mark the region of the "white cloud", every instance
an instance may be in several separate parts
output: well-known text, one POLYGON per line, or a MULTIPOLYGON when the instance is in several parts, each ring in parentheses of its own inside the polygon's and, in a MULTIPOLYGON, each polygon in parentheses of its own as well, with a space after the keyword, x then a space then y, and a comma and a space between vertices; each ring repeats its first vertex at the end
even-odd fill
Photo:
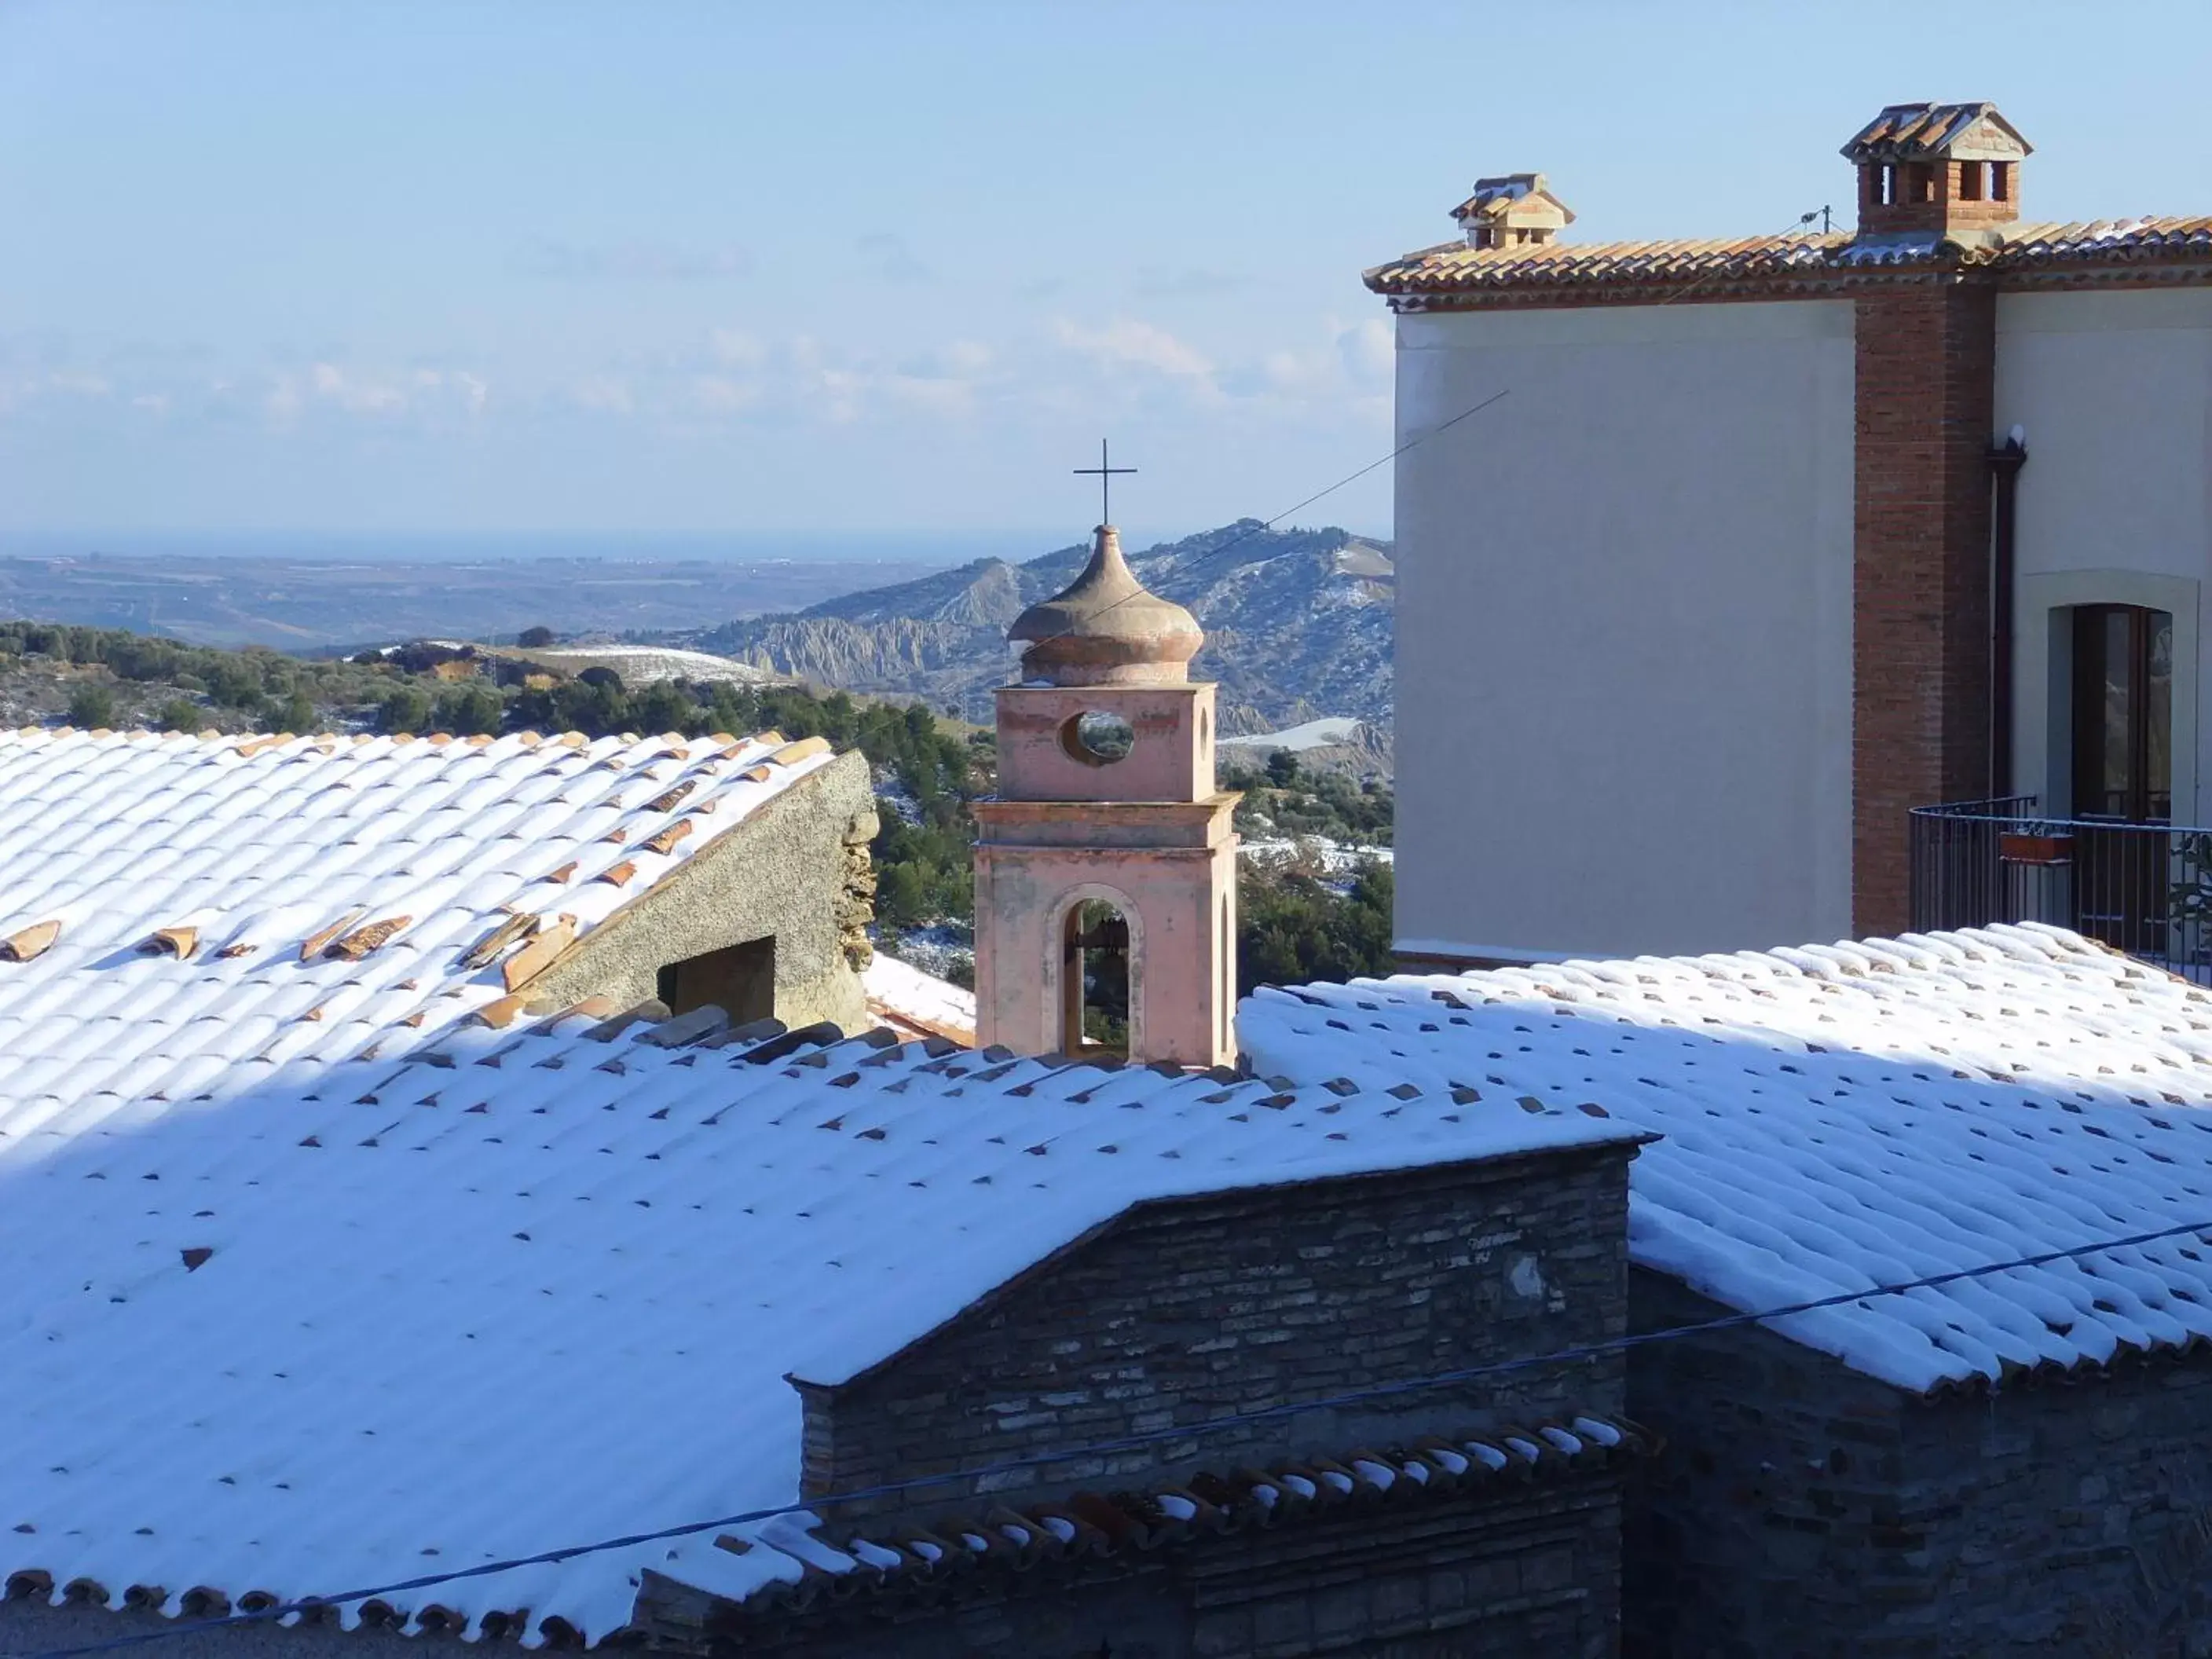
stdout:
POLYGON ((328 362, 317 362, 311 367, 309 384, 313 396, 349 413, 380 415, 395 413, 407 406, 408 396, 398 386, 353 374, 328 362))
POLYGON ((1347 374, 1358 384, 1389 387, 1395 374, 1395 336, 1391 324, 1382 318, 1368 318, 1340 331, 1336 343, 1347 374))
POLYGON ((580 407, 604 413, 627 416, 634 412, 636 403, 627 382, 611 375, 600 374, 586 377, 570 388, 570 397, 580 407))
POLYGON ((699 413, 715 416, 738 414, 753 407, 761 400, 758 389, 726 376, 702 374, 694 378, 691 389, 693 400, 699 413))
POLYGON ((1392 335, 1388 321, 1370 318, 1348 324, 1332 318, 1322 322, 1321 338, 1279 345, 1224 368, 1218 379, 1222 390, 1231 398, 1322 408, 1355 406, 1365 416, 1378 400, 1387 404, 1394 370, 1392 335))
MULTIPOLYGON (((442 425, 456 416, 472 421, 483 414, 489 398, 489 382, 471 371, 419 367, 405 372, 318 361, 302 374, 284 369, 265 379, 258 399, 269 424, 287 432, 315 417, 335 416, 388 423, 406 420, 424 426, 442 425)), ((228 402, 233 386, 219 380, 210 386, 211 405, 228 402)))
POLYGON ((1205 356, 1164 330, 1139 319, 1121 319, 1093 330, 1064 319, 1054 323, 1054 336, 1062 345, 1109 369, 1139 369, 1181 379, 1198 380, 1210 376, 1213 368, 1205 356))

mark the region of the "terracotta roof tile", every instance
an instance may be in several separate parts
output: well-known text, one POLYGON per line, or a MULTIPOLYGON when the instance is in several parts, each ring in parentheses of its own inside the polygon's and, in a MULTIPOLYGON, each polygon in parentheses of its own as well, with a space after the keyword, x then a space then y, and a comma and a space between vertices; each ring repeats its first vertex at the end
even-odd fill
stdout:
MULTIPOLYGON (((0 1149, 11 1135, 157 1091, 175 1099, 239 1086, 226 1068, 246 1058, 320 1062, 363 1051, 384 1031, 410 1047, 507 993, 495 958, 471 964, 469 954, 511 916, 573 913, 581 937, 634 895, 589 880, 580 851, 609 832, 642 840, 687 825, 653 867, 655 880, 732 830, 775 794, 830 762, 826 750, 750 779, 711 761, 729 744, 510 736, 477 744, 120 733, 104 738, 31 728, 0 733, 0 1149), (663 802, 678 789, 691 815, 677 821, 663 802), (630 782, 651 765, 666 774, 659 782, 630 782), (140 951, 161 929, 161 950, 140 951)), ((786 744, 779 735, 735 742, 738 762, 764 762, 786 744)))
POLYGON ((2055 264, 2087 265, 2176 259, 2212 264, 2212 215, 2020 225, 2006 228, 2002 243, 1988 247, 1944 243, 1938 237, 1856 237, 1842 233, 1770 235, 1736 239, 1594 243, 1563 242, 1477 250, 1457 240, 1415 252, 1365 272, 1366 285, 1375 292, 1408 301, 1528 289, 1664 289, 1678 283, 1820 277, 1882 266, 1907 267, 1942 262, 2022 274, 2055 264))

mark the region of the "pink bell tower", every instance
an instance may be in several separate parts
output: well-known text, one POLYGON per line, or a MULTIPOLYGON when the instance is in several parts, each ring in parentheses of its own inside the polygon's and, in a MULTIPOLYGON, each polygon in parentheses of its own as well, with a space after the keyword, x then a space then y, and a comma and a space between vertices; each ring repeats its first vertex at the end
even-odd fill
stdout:
POLYGON ((1189 611, 1144 589, 1124 561, 1114 526, 1098 526, 1091 560, 1072 586, 1024 612, 1009 633, 1022 651, 1020 682, 996 692, 999 795, 975 805, 978 1041, 1029 1054, 1121 1053, 1123 1045, 1085 1031, 1100 984, 1115 991, 1126 970, 1126 1014, 1112 1012, 1129 1060, 1205 1066, 1235 1063, 1237 837, 1230 824, 1238 795, 1215 788, 1214 684, 1188 680, 1187 665, 1205 638, 1189 611))

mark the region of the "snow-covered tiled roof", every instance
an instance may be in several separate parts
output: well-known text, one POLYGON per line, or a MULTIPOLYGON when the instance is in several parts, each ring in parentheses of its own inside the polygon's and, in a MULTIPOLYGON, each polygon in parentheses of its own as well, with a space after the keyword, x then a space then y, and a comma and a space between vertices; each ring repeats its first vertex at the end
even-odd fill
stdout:
MULTIPOLYGON (((326 1594, 797 1500, 802 1411, 787 1374, 834 1384, 890 1356, 1013 1274, 1134 1203, 1185 1194, 1620 1141, 1636 1133, 1618 1121, 1501 1094, 1331 1086, 1292 1092, 1216 1076, 996 1059, 946 1045, 716 1032, 710 1016, 626 1026, 572 1015, 497 1030, 469 1022, 401 1061, 337 1060, 299 1085, 54 1117, 0 1146, 0 1576, 41 1574, 57 1595, 80 1579, 117 1601, 145 1586, 173 1613, 198 1588, 231 1600, 326 1594)), ((435 1606, 474 1631, 485 1614, 526 1609, 530 1640, 556 1619, 598 1640, 625 1624, 644 1568, 729 1597, 849 1561, 788 1518, 757 1526, 743 1554, 704 1537, 595 1554, 390 1598, 410 1618, 435 1606)))
POLYGON ((479 1009, 500 1018, 520 980, 830 757, 820 740, 787 745, 775 733, 748 738, 251 738, 29 731, 0 735, 0 1153, 192 1097, 260 1085, 281 1065, 314 1065, 376 1047, 396 1054, 479 1009), (497 950, 477 948, 504 926, 497 950))
POLYGON ((975 993, 878 951, 861 975, 870 1014, 904 1036, 937 1036, 972 1046, 977 1030, 977 1009, 975 993))
MULTIPOLYGON (((1241 1007, 1238 1030, 1258 1069, 1302 1081, 1335 1076, 1586 1100, 1660 1136, 1632 1168, 1631 1257, 1746 1312, 2212 1218, 2212 994, 2069 933, 2039 927, 2004 927, 1768 952, 1565 964, 1262 991, 1241 1007)), ((1869 1375, 1915 1391, 2002 1376, 2013 1369, 2100 1364, 2126 1351, 2183 1347, 2212 1336, 2212 1256, 2189 1237, 1783 1318, 1772 1328, 1869 1375)))

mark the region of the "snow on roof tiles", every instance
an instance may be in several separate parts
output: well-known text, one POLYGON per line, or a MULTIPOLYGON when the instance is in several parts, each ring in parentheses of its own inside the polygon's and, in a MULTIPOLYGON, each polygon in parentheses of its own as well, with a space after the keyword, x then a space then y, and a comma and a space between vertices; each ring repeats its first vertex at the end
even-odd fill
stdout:
MULTIPOLYGON (((786 1374, 833 1384, 886 1358, 996 1285, 1133 1204, 1169 1196, 1636 1139, 1620 1122, 1508 1098, 1322 1088, 1286 1096, 1264 1083, 996 1058, 936 1044, 742 1039, 691 1018, 611 1030, 570 1015, 503 1031, 470 1023, 400 1062, 337 1062, 290 1086, 50 1115, 0 1146, 0 1576, 43 1573, 56 1594, 82 1578, 117 1602, 143 1585, 173 1612, 194 1587, 291 1600, 797 1500, 802 1406, 786 1374)), ((409 1617, 436 1606, 472 1630, 485 1614, 527 1608, 532 1641, 556 1618, 599 1640, 625 1624, 643 1567, 732 1597, 849 1561, 790 1517, 744 1529, 759 1547, 737 1555, 702 1536, 468 1580, 398 1600, 409 1617)))
POLYGON ((394 1054, 496 1002, 508 989, 497 962, 464 959, 510 913, 589 930, 827 757, 771 733, 743 740, 508 737, 495 740, 204 738, 30 731, 0 732, 0 939, 16 942, 0 961, 0 1155, 28 1139, 70 1134, 138 1097, 185 1098, 264 1083, 272 1067, 356 1054, 377 1043, 394 1054), (623 885, 598 879, 616 861, 634 862, 645 879, 623 885))
POLYGON ((861 1570, 872 1595, 942 1601, 945 1553, 990 1559, 1016 1572, 1121 1553, 1142 1553, 1249 1527, 1275 1527, 1328 1518, 1351 1505, 1413 1507, 1485 1492, 1522 1497, 1535 1482, 1627 1465, 1654 1448, 1652 1437, 1626 1419, 1570 1413, 1566 1422, 1535 1422, 1433 1436, 1402 1450, 1364 1449, 1199 1474, 1167 1490, 1088 1492, 1015 1508, 991 1500, 967 1511, 929 1516, 919 1531, 904 1524, 846 1538, 836 1547, 808 1536, 825 1571, 765 1586, 744 1607, 745 1614, 759 1620, 846 1601, 855 1587, 838 1575, 861 1570))
POLYGON ((935 1035, 972 1046, 976 1034, 977 1012, 975 993, 878 951, 863 973, 862 981, 871 1014, 906 1035, 935 1035))
MULTIPOLYGON (((1755 1310, 2212 1218, 2212 994, 2063 930, 2023 926, 1736 955, 1595 962, 1262 991, 1241 1007, 1238 1029, 1254 1064, 1294 1079, 1408 1079, 1432 1091, 1458 1085, 1596 1102, 1620 1118, 1660 1135, 1632 1167, 1631 1258, 1735 1309, 1755 1310)), ((1914 1391, 2000 1377, 2015 1368, 2096 1365, 2128 1351, 2182 1347, 2212 1336, 2212 1260, 2188 1237, 1774 1321, 1772 1328, 1867 1374, 1914 1391)))

